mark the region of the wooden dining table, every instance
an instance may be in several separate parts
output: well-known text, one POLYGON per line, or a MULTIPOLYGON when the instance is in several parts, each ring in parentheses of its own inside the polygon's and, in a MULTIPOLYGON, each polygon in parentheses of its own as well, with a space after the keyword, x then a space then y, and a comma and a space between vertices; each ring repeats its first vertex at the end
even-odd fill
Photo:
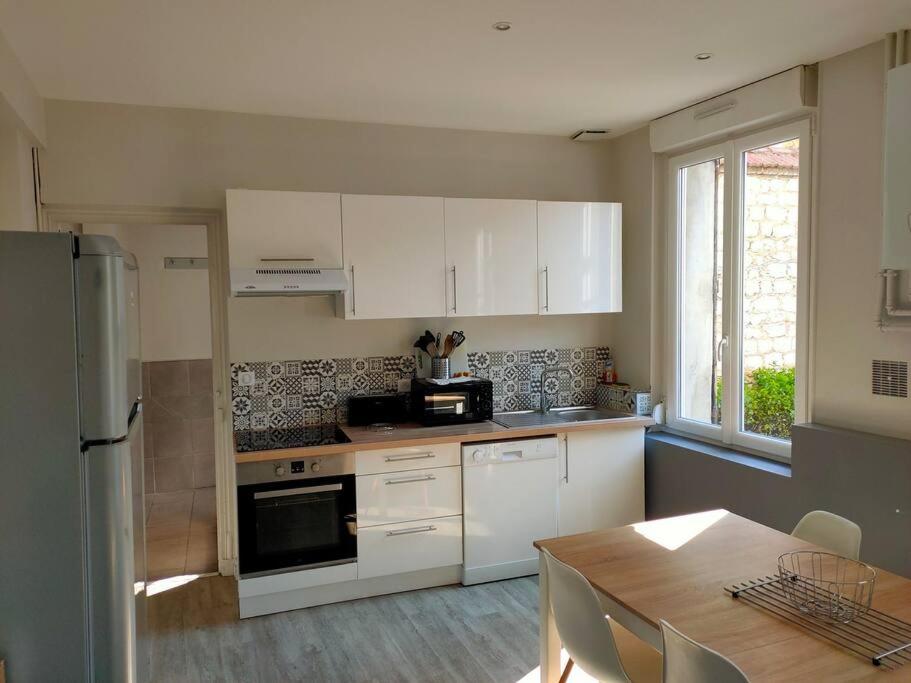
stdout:
MULTIPOLYGON (((549 550, 556 558, 580 571, 598 592, 606 614, 660 652, 661 641, 659 622, 662 618, 693 639, 735 661, 751 681, 911 681, 911 662, 890 671, 873 665, 871 661, 747 601, 734 598, 724 589, 734 584, 776 574, 779 555, 801 549, 823 550, 801 540, 724 510, 715 510, 616 528, 534 542, 537 548, 549 550)), ((561 645, 550 607, 546 566, 541 555, 540 576, 541 682, 554 683, 559 679, 561 645)), ((911 622, 911 580, 877 568, 872 607, 905 622, 911 622)))

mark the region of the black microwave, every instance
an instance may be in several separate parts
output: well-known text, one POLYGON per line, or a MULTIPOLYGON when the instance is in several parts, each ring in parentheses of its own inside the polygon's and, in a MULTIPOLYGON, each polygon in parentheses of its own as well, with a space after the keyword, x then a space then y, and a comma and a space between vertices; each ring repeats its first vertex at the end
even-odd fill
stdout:
POLYGON ((492 382, 487 379, 472 378, 468 380, 456 381, 440 384, 428 379, 413 379, 411 386, 411 412, 414 420, 426 426, 432 426, 479 422, 492 419, 493 412, 492 391, 492 382))

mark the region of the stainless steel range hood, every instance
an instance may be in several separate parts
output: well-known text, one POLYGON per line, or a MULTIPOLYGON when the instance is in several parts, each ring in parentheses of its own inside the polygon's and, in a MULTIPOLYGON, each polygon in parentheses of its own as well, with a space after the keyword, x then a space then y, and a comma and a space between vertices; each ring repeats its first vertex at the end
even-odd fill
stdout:
POLYGON ((344 292, 347 288, 347 280, 344 270, 340 268, 298 267, 262 267, 260 268, 249 268, 231 269, 230 276, 232 294, 239 297, 260 296, 309 296, 332 295, 344 292))

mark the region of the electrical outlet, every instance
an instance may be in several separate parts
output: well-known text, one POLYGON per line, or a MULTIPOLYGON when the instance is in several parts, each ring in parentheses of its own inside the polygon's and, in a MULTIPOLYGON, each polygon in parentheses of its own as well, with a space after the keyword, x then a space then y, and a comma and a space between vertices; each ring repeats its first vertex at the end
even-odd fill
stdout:
POLYGON ((253 386, 255 383, 255 373, 252 371, 247 371, 243 372, 238 372, 238 384, 241 386, 253 386))
POLYGON ((411 379, 398 379, 398 392, 403 393, 410 391, 411 383, 411 379))

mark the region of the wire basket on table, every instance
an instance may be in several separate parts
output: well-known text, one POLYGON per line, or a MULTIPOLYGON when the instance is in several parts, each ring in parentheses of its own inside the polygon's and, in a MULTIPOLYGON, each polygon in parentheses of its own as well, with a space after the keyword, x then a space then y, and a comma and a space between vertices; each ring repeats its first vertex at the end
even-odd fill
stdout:
POLYGON ((874 588, 876 571, 867 564, 830 553, 810 551, 797 551, 780 555, 778 562, 780 584, 787 599, 803 612, 822 620, 846 623, 867 612, 870 608, 874 588))

